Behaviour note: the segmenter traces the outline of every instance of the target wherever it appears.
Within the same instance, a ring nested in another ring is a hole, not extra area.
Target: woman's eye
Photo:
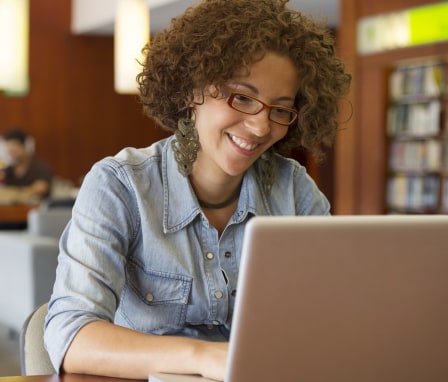
[[[235,94],[234,100],[241,104],[245,103],[246,104],[253,103],[254,101],[253,99],[247,96],[239,94],[237,94],[236,96]]]
[[[290,113],[290,111],[282,108],[273,108],[272,111],[274,113],[277,115],[289,115]]]

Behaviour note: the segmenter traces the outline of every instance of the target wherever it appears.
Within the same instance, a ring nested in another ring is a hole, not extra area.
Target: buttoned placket
[[[203,256],[210,303],[210,314],[208,324],[211,330],[214,326],[221,325],[225,325],[229,319],[229,314],[233,309],[236,284],[236,265],[231,253],[235,251],[233,247],[232,233],[232,229],[226,229],[219,240],[216,229],[210,226],[205,218],[203,220],[203,247],[205,250]]]

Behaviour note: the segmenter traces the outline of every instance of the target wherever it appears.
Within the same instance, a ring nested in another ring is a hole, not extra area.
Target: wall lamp
[[[29,0],[0,0],[0,91],[12,96],[19,96],[27,94],[29,90],[28,62],[29,58]]]
[[[114,36],[114,84],[116,92],[122,94],[138,94],[138,89],[136,79],[137,74],[142,70],[140,63],[143,59],[141,51],[145,44],[149,41],[150,29],[149,23],[150,23],[149,9],[145,0],[117,0]]]

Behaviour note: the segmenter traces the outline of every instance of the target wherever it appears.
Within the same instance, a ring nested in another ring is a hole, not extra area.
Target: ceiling
[[[115,10],[116,0],[72,0],[72,20],[71,29],[74,34],[108,35],[113,34],[114,26]],[[146,0],[151,11],[150,16],[151,33],[154,34],[167,27],[171,19],[180,14],[188,7],[197,3],[199,0]],[[336,27],[339,22],[339,0],[289,0],[289,7],[300,11],[305,14],[311,15],[317,20],[325,22],[329,27]]]

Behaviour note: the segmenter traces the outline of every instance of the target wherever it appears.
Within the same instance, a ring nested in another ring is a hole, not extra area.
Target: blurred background
[[[306,153],[297,152],[293,155],[303,163],[331,202],[333,214],[440,213],[448,212],[447,78],[448,74],[448,2],[420,0],[293,0],[289,5],[325,23],[335,33],[338,52],[353,76],[352,91],[340,105],[342,125],[333,148],[328,149],[326,162],[318,165]],[[0,65],[4,64],[9,57],[2,45],[10,43],[4,37],[20,37],[13,24],[8,26],[7,2],[22,2],[27,6],[26,29],[26,73],[25,86],[15,88],[3,84],[12,78],[4,69],[0,69],[0,137],[13,127],[20,127],[31,137],[33,153],[51,165],[59,188],[52,190],[54,196],[74,198],[84,176],[95,162],[128,146],[144,147],[168,134],[143,115],[135,92],[117,90],[117,26],[119,17],[134,0],[0,0]],[[188,0],[143,0],[150,23],[145,37],[156,35],[174,17],[196,2]],[[0,315],[0,376],[19,374],[18,347],[18,333],[3,323]],[[19,291],[8,289],[0,293],[0,311],[9,310],[8,301],[22,298]],[[11,211],[0,204],[0,220],[11,219]],[[20,212],[26,225],[29,209],[39,206],[34,203]],[[0,234],[0,263],[7,254]],[[0,162],[7,159],[0,142]],[[421,85],[412,91],[415,80]],[[412,131],[415,124],[423,128]],[[8,295],[2,301],[1,293]]]

